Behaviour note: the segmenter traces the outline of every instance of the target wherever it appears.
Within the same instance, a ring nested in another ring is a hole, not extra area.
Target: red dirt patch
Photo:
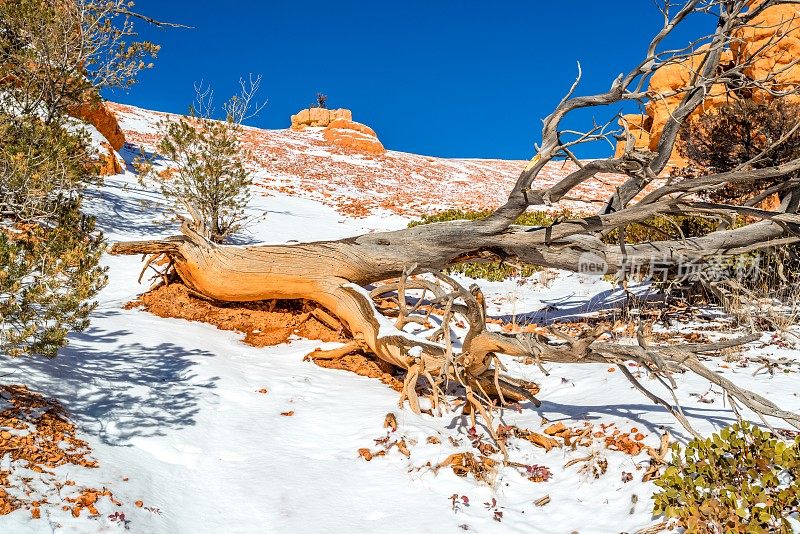
[[[129,303],[126,308],[141,306],[148,311],[160,317],[179,318],[212,324],[220,329],[237,331],[245,334],[244,342],[255,347],[271,346],[286,342],[293,335],[324,341],[346,341],[345,336],[324,324],[311,314],[311,307],[300,301],[263,301],[239,303],[213,302],[193,296],[183,284],[171,283],[144,294],[136,301]]]
[[[211,324],[222,330],[230,330],[245,333],[244,342],[255,347],[271,346],[286,342],[293,335],[328,342],[344,342],[348,340],[345,332],[333,328],[315,316],[313,304],[302,301],[275,300],[237,303],[209,301],[192,295],[186,286],[180,283],[171,283],[148,292],[126,305],[126,309],[140,307],[160,317],[179,318]],[[320,367],[347,370],[366,377],[377,378],[397,391],[402,390],[402,382],[393,376],[396,369],[389,364],[368,355],[356,353],[336,360],[313,360]]]
[[[372,378],[376,378],[396,391],[402,392],[403,382],[394,376],[396,369],[390,364],[379,359],[361,354],[352,354],[336,360],[313,360],[318,366],[327,368],[348,370],[362,376]]]

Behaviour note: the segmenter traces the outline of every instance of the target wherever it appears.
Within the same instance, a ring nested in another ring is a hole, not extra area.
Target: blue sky
[[[264,76],[260,95],[269,105],[249,124],[267,128],[287,128],[290,115],[314,101],[317,91],[329,95],[328,106],[352,108],[355,120],[374,127],[386,148],[445,157],[530,158],[539,135],[541,122],[572,83],[579,60],[585,73],[580,93],[604,91],[616,75],[634,65],[662,20],[651,0],[545,2],[534,0],[521,1],[414,0],[392,1],[281,1],[137,0],[136,10],[156,18],[186,24],[194,29],[149,28],[140,22],[140,35],[163,45],[154,68],[140,75],[140,83],[127,92],[106,93],[108,99],[152,109],[185,113],[193,96],[192,82],[203,80],[214,85],[218,102],[235,90],[239,76],[254,73]],[[704,25],[713,30],[714,20],[706,17],[691,22],[673,41],[685,45]],[[584,150],[581,157],[602,156],[607,147],[597,146]]]

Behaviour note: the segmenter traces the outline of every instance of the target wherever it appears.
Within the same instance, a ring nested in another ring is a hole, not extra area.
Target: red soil
[[[193,296],[183,284],[171,283],[141,295],[138,300],[127,304],[127,308],[140,307],[160,317],[179,318],[211,324],[223,330],[231,330],[244,333],[244,342],[255,347],[269,346],[287,342],[292,335],[329,342],[329,341],[347,342],[346,332],[332,328],[314,315],[314,304],[298,301],[264,301],[240,303],[214,302]],[[399,392],[403,385],[394,375],[395,369],[390,365],[369,355],[357,353],[335,360],[312,360],[321,367],[347,370],[366,377],[377,378]]]

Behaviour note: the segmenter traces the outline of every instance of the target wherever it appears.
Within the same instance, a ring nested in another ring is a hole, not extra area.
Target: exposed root
[[[339,321],[324,310],[318,307],[314,307],[311,311],[311,315],[319,321],[327,326],[331,329],[337,332],[342,332],[344,328],[342,324]],[[361,343],[358,348],[364,348]]]
[[[305,356],[304,360],[337,360],[366,348],[362,342],[353,340],[346,343],[342,346],[334,349],[324,350],[317,348],[313,351]]]
[[[660,476],[661,468],[666,465],[666,456],[669,450],[670,440],[669,433],[665,432],[662,434],[660,447],[657,451],[651,447],[646,447],[646,451],[650,457],[650,464],[642,479],[645,483]]]
[[[408,369],[406,378],[405,378],[401,392],[399,402],[401,408],[406,400],[407,400],[412,411],[417,414],[421,413],[418,396],[416,392],[417,383],[420,373],[420,364],[414,364]]]
[[[552,448],[557,448],[561,446],[559,442],[551,437],[511,425],[502,428],[504,435],[508,435],[525,440],[536,446],[544,449],[549,452]],[[568,431],[565,436],[569,436]]]
[[[800,416],[781,409],[765,398],[741,388],[703,365],[698,356],[742,345],[757,339],[756,335],[714,343],[686,344],[678,347],[649,344],[640,324],[637,334],[638,346],[618,345],[600,341],[606,331],[599,327],[575,337],[553,330],[551,339],[536,333],[503,334],[487,330],[482,296],[477,288],[466,290],[451,278],[438,272],[423,270],[415,275],[415,269],[406,269],[401,278],[372,290],[371,297],[397,301],[397,324],[428,323],[434,318],[440,325],[426,338],[439,344],[438,352],[429,350],[428,345],[419,347],[420,353],[409,371],[400,401],[408,399],[416,411],[416,396],[412,393],[410,381],[416,381],[421,374],[419,365],[436,368],[439,374],[429,379],[434,390],[454,380],[464,388],[467,401],[474,410],[470,412],[474,423],[475,413],[479,414],[486,422],[494,440],[503,446],[493,429],[493,412],[497,405],[507,404],[507,394],[515,401],[525,398],[538,407],[539,402],[531,391],[500,374],[503,367],[496,353],[532,358],[540,367],[542,362],[615,364],[634,387],[656,404],[664,406],[691,435],[699,437],[686,416],[674,391],[676,384],[672,376],[674,372],[691,371],[722,388],[736,415],[740,418],[737,404],[755,412],[768,427],[767,417],[779,418],[800,429]],[[671,403],[649,391],[623,364],[633,360],[664,385],[672,397]],[[409,306],[406,292],[413,288],[417,290]],[[453,334],[460,336],[460,348],[454,341]],[[477,375],[471,371],[477,367],[483,370]],[[419,321],[411,321],[416,312]]]

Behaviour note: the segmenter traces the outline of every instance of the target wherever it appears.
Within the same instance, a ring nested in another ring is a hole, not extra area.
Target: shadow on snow
[[[127,330],[108,331],[91,327],[86,332],[70,335],[70,345],[60,351],[55,359],[32,358],[9,360],[0,363],[4,383],[23,383],[33,390],[56,398],[63,403],[73,421],[85,432],[96,435],[106,444],[126,446],[131,438],[164,435],[165,430],[185,427],[195,424],[199,398],[215,385],[218,376],[200,380],[193,369],[198,357],[212,357],[212,353],[197,349],[189,350],[174,344],[165,342],[152,345],[140,342],[118,344],[119,339],[131,335]],[[112,315],[120,312],[105,312]]]

